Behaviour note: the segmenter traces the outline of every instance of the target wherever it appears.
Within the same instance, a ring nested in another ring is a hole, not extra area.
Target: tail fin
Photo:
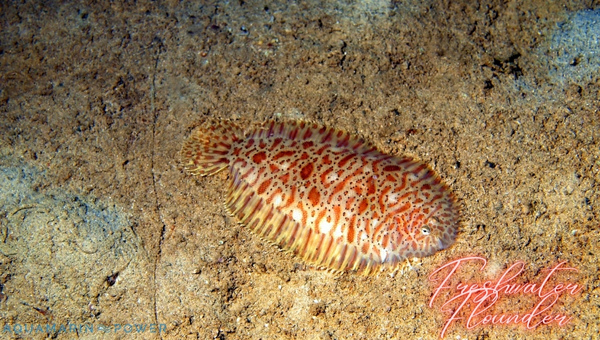
[[[184,168],[191,173],[195,175],[205,176],[212,175],[226,168],[230,162],[232,145],[243,136],[242,130],[237,126],[230,122],[222,122],[214,124],[207,124],[194,131],[184,144],[181,153],[181,157]]]

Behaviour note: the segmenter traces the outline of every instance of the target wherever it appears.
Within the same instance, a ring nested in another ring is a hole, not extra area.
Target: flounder
[[[453,244],[457,236],[460,216],[459,207],[453,194],[429,166],[410,157],[385,154],[367,142],[346,132],[302,121],[269,122],[256,126],[242,128],[231,122],[225,121],[198,128],[185,143],[182,149],[183,167],[193,174],[204,176],[227,170],[226,208],[239,222],[264,239],[295,255],[310,265],[338,272],[351,271],[367,274],[387,269],[395,270],[408,258],[429,256]]]

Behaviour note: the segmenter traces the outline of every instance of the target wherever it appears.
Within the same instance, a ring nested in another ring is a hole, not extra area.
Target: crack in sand
[[[152,142],[151,161],[152,183],[155,199],[155,209],[162,225],[161,234],[159,241],[158,248],[154,263],[153,279],[154,293],[154,299],[153,297],[155,323],[158,324],[157,298],[156,279],[156,274],[159,260],[161,256],[166,226],[160,208],[159,199],[157,189],[154,162],[156,151],[155,137],[156,135],[156,126],[158,115],[155,105],[155,84],[160,55],[163,51],[164,47],[162,41],[159,37],[155,37],[152,42],[151,45],[157,46],[154,67],[152,74],[150,92],[151,107],[150,109],[153,116],[152,131]],[[160,333],[159,336],[162,340],[162,336]]]

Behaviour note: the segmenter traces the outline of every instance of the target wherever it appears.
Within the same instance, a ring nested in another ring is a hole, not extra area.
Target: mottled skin
[[[229,171],[227,209],[253,231],[312,265],[338,271],[354,270],[363,273],[370,273],[384,268],[394,269],[407,258],[428,256],[451,245],[455,239],[458,231],[459,209],[452,194],[428,166],[410,158],[387,155],[361,140],[341,131],[302,122],[269,122],[244,133],[231,123],[225,123],[198,130],[183,147],[182,154],[186,168],[194,174],[207,175],[225,169]]]

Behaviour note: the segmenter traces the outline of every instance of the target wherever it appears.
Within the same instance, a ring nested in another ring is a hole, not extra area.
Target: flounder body
[[[223,122],[199,128],[185,143],[182,152],[184,166],[190,173],[205,176],[224,170],[228,172],[226,206],[230,213],[253,232],[300,258],[308,264],[336,271],[354,271],[367,274],[386,269],[396,270],[407,258],[428,256],[453,244],[458,233],[459,215],[458,204],[449,189],[427,165],[412,158],[385,154],[370,144],[345,132],[305,122],[280,122],[270,121],[259,126],[243,129],[230,122]]]

